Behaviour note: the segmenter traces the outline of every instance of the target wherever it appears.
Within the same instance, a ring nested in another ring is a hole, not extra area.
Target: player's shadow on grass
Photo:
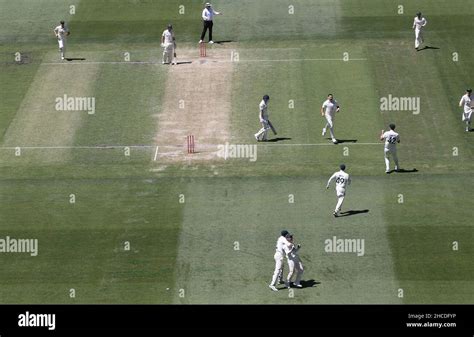
[[[438,47],[430,46],[426,46],[417,50],[418,52],[421,51],[431,49],[441,49]]]
[[[408,169],[410,170],[404,169],[400,169],[396,171],[397,170],[392,170],[388,172],[389,174],[394,173],[415,173],[419,171],[415,168],[412,169]]]
[[[176,63],[177,65],[186,64],[192,64],[192,61],[181,61]]]
[[[322,283],[314,280],[315,279],[311,279],[309,280],[301,281],[302,288],[306,288],[315,287],[315,286],[320,284]]]
[[[267,142],[276,142],[288,140],[290,140],[293,138],[281,137],[277,137],[272,139],[267,140]]]
[[[76,60],[83,61],[87,59],[85,58],[65,58],[65,60],[70,61],[72,61]]]
[[[339,216],[340,217],[350,216],[364,213],[368,213],[370,211],[367,209],[363,209],[365,210],[351,210],[343,212],[340,213]]]
[[[218,44],[222,44],[236,42],[232,40],[220,40],[218,41],[214,41],[214,43]]]
[[[359,140],[355,139],[337,139],[337,143],[339,144],[339,143],[343,144],[341,143],[355,143]],[[328,139],[330,139],[329,137]]]

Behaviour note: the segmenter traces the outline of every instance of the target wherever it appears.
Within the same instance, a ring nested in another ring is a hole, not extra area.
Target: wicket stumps
[[[200,57],[204,57],[208,56],[206,54],[206,43],[203,42],[199,44],[200,53]]]
[[[195,148],[194,135],[191,135],[187,136],[187,153],[190,154],[196,153],[195,152]]]

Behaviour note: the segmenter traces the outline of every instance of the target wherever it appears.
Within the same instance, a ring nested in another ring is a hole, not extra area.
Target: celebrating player
[[[284,247],[286,255],[287,255],[287,259],[289,270],[288,276],[285,284],[287,288],[290,288],[292,278],[294,274],[296,268],[296,278],[294,284],[297,288],[302,288],[301,281],[302,275],[304,271],[304,268],[300,258],[299,257],[298,252],[301,247],[301,244],[295,245],[293,242],[293,235],[289,233],[286,237],[288,244]]]
[[[462,121],[466,123],[466,126],[465,131],[468,132],[470,131],[471,119],[472,114],[473,110],[473,104],[474,104],[471,98],[472,90],[473,89],[467,89],[465,95],[463,95],[460,101],[459,106],[464,108],[463,109]]]
[[[174,61],[174,57],[176,57],[175,48],[176,50],[176,43],[172,25],[168,24],[167,28],[163,33],[161,39],[161,45],[163,48],[163,57],[162,64],[175,64]]]
[[[321,115],[326,118],[327,123],[326,124],[322,131],[322,136],[324,136],[328,127],[330,128],[330,133],[333,144],[337,144],[337,140],[334,135],[334,120],[336,112],[339,112],[340,108],[337,101],[334,99],[332,94],[329,94],[326,101],[324,101],[322,106],[321,109]]]
[[[344,200],[346,191],[346,187],[351,184],[351,179],[349,175],[345,171],[346,167],[345,164],[340,164],[340,171],[335,172],[329,179],[327,183],[326,189],[328,189],[331,182],[335,179],[336,189],[336,193],[338,200],[335,209],[333,213],[334,217],[338,217]]]
[[[385,141],[384,152],[385,161],[386,167],[386,173],[388,174],[390,173],[389,156],[391,155],[395,163],[395,171],[399,171],[399,165],[398,161],[396,144],[400,142],[400,138],[398,133],[394,131],[396,127],[394,123],[389,125],[390,130],[386,132],[382,131],[380,138],[381,141]]]
[[[66,37],[70,35],[70,34],[69,30],[65,27],[65,23],[64,21],[60,21],[60,25],[56,27],[55,27],[53,31],[58,41],[61,60],[65,60],[66,44]]]
[[[286,236],[289,234],[287,230],[282,230],[281,235],[278,239],[276,245],[276,251],[274,255],[275,263],[275,268],[271,283],[270,282],[269,288],[274,291],[278,291],[276,285],[277,279],[282,280],[283,272],[283,261],[285,254],[285,247],[288,243]]]
[[[415,31],[415,49],[418,51],[419,46],[423,43],[423,27],[425,27],[427,23],[427,20],[423,17],[421,12],[417,12],[415,19],[414,17],[413,27],[412,27]]]

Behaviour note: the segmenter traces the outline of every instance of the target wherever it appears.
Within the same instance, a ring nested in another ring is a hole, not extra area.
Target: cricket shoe
[[[269,288],[274,291],[278,291],[278,289],[273,285],[269,285]]]
[[[333,144],[338,144],[338,143],[337,139],[333,138],[335,139],[332,139]]]
[[[326,128],[323,128],[322,131],[322,135],[323,137],[326,133]]]
[[[258,142],[260,140],[258,136],[256,135],[254,135],[255,138]]]
[[[304,287],[300,284],[293,284],[298,288],[302,288]]]
[[[290,289],[291,287],[289,282],[284,282],[286,288]]]
[[[66,58],[62,57],[61,56],[61,60],[64,60]]]
[[[338,212],[334,211],[336,212],[333,212],[333,216],[336,217],[338,217]]]
[[[210,42],[209,40],[209,44],[213,44],[215,43],[211,40]]]
[[[203,40],[200,40],[199,42],[200,44],[203,43]]]
[[[466,127],[465,131],[468,132],[469,132],[469,127]]]

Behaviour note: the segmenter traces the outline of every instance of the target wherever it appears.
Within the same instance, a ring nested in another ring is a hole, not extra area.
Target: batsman
[[[259,105],[259,120],[262,126],[262,128],[254,135],[256,140],[259,141],[267,141],[268,130],[271,129],[274,134],[276,135],[277,133],[275,129],[270,121],[268,117],[268,109],[269,95],[264,95],[262,100]]]
[[[175,53],[176,47],[176,42],[174,34],[172,24],[168,24],[167,28],[163,33],[161,39],[161,47],[163,47],[163,55],[162,64],[176,64],[176,51]]]

